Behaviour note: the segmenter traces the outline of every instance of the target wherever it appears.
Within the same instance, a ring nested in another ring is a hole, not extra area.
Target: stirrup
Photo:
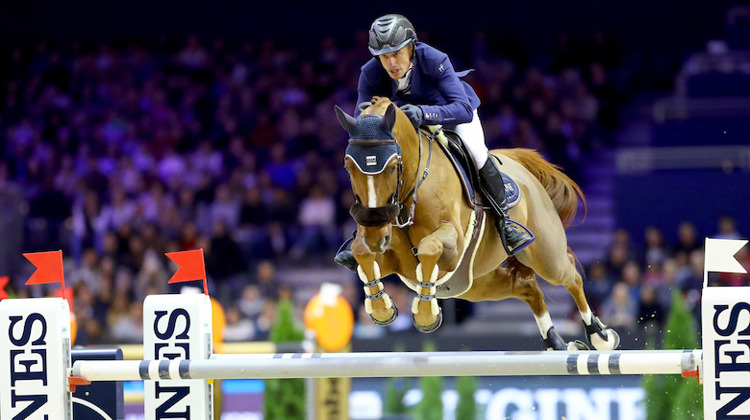
[[[500,217],[496,217],[496,228],[500,235],[501,241],[504,249],[508,256],[509,257],[513,256],[527,247],[536,239],[535,235],[526,227],[522,224],[513,220],[508,217],[503,218],[504,222],[500,220]],[[510,249],[508,245],[504,227],[508,223],[512,223],[516,225],[525,231],[531,238],[518,247],[514,249]]]
[[[334,257],[334,262],[337,264],[354,272],[357,272],[358,262],[354,258],[352,252],[348,249],[355,238],[356,231],[355,230],[351,237],[346,240],[339,248]]]
[[[337,264],[354,272],[357,272],[358,263],[354,257],[351,251],[346,249],[337,253],[334,258],[334,262]]]

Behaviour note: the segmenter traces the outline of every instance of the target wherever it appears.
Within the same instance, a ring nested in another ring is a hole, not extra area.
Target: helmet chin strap
[[[409,68],[405,74],[400,78],[396,80],[397,88],[398,91],[405,91],[409,89],[410,85],[410,78],[412,71],[414,67],[413,61],[412,61]]]

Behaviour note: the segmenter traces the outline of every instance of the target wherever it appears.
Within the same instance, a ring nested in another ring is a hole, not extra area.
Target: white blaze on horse
[[[402,111],[385,98],[373,98],[372,104],[356,119],[335,107],[339,120],[350,136],[345,162],[356,201],[350,212],[359,226],[351,247],[366,294],[365,308],[377,325],[388,325],[395,320],[399,310],[384,290],[381,278],[395,272],[406,285],[418,293],[412,304],[413,324],[421,332],[432,332],[440,326],[443,317],[436,298],[459,298],[471,301],[500,300],[513,297],[526,302],[532,310],[547,349],[585,348],[580,342],[566,344],[554,328],[535,274],[554,285],[562,285],[571,293],[582,317],[589,343],[599,350],[610,350],[619,346],[619,337],[615,331],[603,325],[591,311],[584,294],[581,275],[576,269],[576,258],[567,245],[565,230],[575,216],[579,200],[586,202],[580,188],[569,178],[535,152],[527,149],[492,150],[501,170],[516,182],[520,191],[520,200],[510,211],[510,217],[538,235],[533,243],[510,259],[493,225],[493,216],[466,196],[461,180],[447,154],[433,149],[432,138],[416,130]]]

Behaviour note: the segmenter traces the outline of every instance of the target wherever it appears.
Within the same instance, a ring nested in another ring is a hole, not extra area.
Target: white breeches
[[[484,165],[488,157],[488,149],[485,143],[485,138],[483,128],[476,109],[473,112],[473,118],[470,122],[457,125],[455,130],[469,150],[474,161],[477,166],[477,169],[481,169]]]

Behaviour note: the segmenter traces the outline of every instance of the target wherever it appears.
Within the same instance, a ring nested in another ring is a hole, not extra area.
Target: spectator
[[[214,223],[213,234],[210,239],[210,243],[206,255],[206,268],[215,280],[218,288],[218,300],[224,304],[231,301],[233,297],[236,297],[240,290],[240,285],[245,282],[243,274],[247,267],[246,263],[241,253],[239,245],[230,235],[223,220],[220,219]]]
[[[221,221],[229,231],[234,231],[239,226],[240,204],[232,195],[231,191],[227,185],[219,185],[216,189],[216,195],[210,207],[210,219],[215,223]]]
[[[258,263],[256,267],[256,273],[257,285],[263,297],[272,300],[279,300],[279,288],[280,286],[276,277],[276,266],[269,260],[263,260]]]
[[[98,268],[99,258],[97,252],[92,248],[87,248],[83,253],[80,266],[76,268],[69,274],[72,281],[72,285],[74,286],[80,282],[85,283],[88,289],[96,293],[98,292]]]
[[[64,222],[71,214],[71,206],[67,197],[60,191],[55,188],[54,183],[54,178],[50,175],[46,175],[43,184],[41,191],[31,199],[27,215],[29,224],[27,225],[32,226],[31,222],[35,220],[34,226],[38,228],[27,233],[36,239],[32,247],[38,249],[49,249],[60,248]],[[31,245],[32,238],[28,237],[27,240]]]
[[[678,227],[678,242],[672,254],[679,252],[686,252],[688,255],[697,250],[702,249],[703,245],[697,238],[697,232],[694,224],[689,221],[682,221]]]
[[[132,305],[141,306],[131,301],[127,294],[116,294],[108,311],[107,322],[109,335],[109,339],[117,343],[128,343],[139,342],[143,339],[142,318],[136,319],[132,316],[133,312]],[[137,320],[141,323],[136,324]]]
[[[102,213],[98,196],[92,191],[85,191],[81,200],[77,201],[73,208],[72,219],[73,234],[72,239],[71,250],[75,259],[80,260],[83,249],[88,248],[93,248],[101,252],[103,247],[102,240],[107,227],[105,217]]]
[[[599,312],[602,305],[611,293],[613,282],[606,269],[606,265],[600,262],[593,263],[587,271],[589,275],[585,280],[585,288],[589,303],[595,313]]]
[[[263,203],[260,190],[255,187],[245,189],[245,194],[240,208],[239,219],[239,229],[237,232],[236,237],[243,250],[245,257],[249,259],[254,255],[263,255],[266,251],[267,243],[267,236],[266,225],[269,217],[267,213],[267,206]]]
[[[654,288],[645,284],[641,289],[637,312],[637,323],[643,328],[653,328],[660,329],[664,324],[665,318],[665,313],[664,309],[658,300],[657,295]]]
[[[621,327],[630,328],[635,325],[637,310],[636,302],[633,299],[628,285],[622,282],[617,282],[614,287],[611,294],[607,300],[603,303],[601,314],[602,321],[610,327]]]
[[[666,317],[665,311],[659,301],[655,290],[651,286],[645,285],[641,288],[641,293],[637,310],[637,323],[646,337],[646,346],[656,346],[656,343],[660,340]]]
[[[668,251],[666,248],[663,235],[660,229],[655,226],[648,226],[645,231],[645,247],[646,249],[644,257],[644,262],[647,267],[653,265],[659,265],[663,263],[668,256]]]
[[[226,314],[226,325],[224,329],[223,335],[225,342],[240,342],[253,340],[256,328],[251,320],[243,316],[242,312],[235,306],[228,307]]]
[[[262,311],[256,322],[256,334],[255,339],[258,341],[264,341],[269,339],[271,329],[276,319],[276,311],[277,305],[275,301],[267,301],[264,306]]]
[[[718,223],[718,227],[719,231],[714,237],[718,239],[731,239],[735,240],[742,239],[741,235],[737,232],[736,227],[736,223],[733,217],[726,215],[722,215],[719,219]]]
[[[631,260],[624,265],[621,277],[621,282],[627,285],[633,302],[638,302],[640,294],[640,290],[642,285],[642,272],[640,267],[637,262]]]
[[[118,187],[112,190],[111,195],[111,203],[103,206],[102,211],[103,222],[106,229],[119,230],[123,225],[132,221],[135,213],[135,205],[132,200],[128,199],[124,190]]]
[[[247,284],[242,290],[241,296],[237,304],[237,308],[243,317],[255,321],[260,317],[266,302],[265,296],[261,294],[261,292],[258,286],[254,284]]]
[[[316,185],[311,188],[309,196],[302,200],[300,206],[298,220],[302,230],[298,239],[291,250],[291,257],[298,259],[304,255],[320,255],[319,250],[332,250],[338,248],[339,235],[335,225],[335,202],[331,196],[326,195],[321,187]]]

